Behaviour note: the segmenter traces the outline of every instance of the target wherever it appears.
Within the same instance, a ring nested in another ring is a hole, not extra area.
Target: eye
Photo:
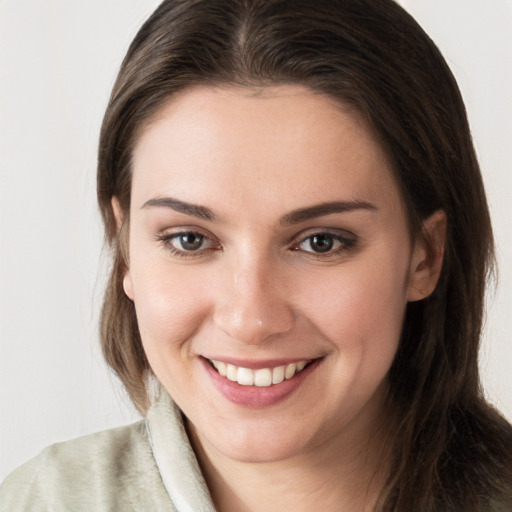
[[[306,252],[316,257],[329,257],[348,250],[354,246],[356,242],[355,238],[350,238],[347,236],[339,233],[323,232],[316,232],[301,238],[295,245],[295,249]]]
[[[334,236],[326,233],[321,233],[310,236],[300,243],[299,246],[301,249],[309,252],[324,253],[332,250],[335,245],[337,241]]]
[[[184,258],[199,257],[212,250],[218,249],[219,245],[209,237],[199,232],[190,230],[171,233],[160,234],[157,238],[172,255],[177,257]]]
[[[169,243],[176,249],[182,251],[197,251],[204,248],[205,245],[207,245],[208,240],[205,236],[195,232],[188,232],[184,233],[179,233],[173,236],[169,239]]]

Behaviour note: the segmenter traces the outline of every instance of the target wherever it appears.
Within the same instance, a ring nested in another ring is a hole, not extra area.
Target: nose
[[[284,277],[279,271],[278,265],[252,257],[251,261],[234,263],[226,272],[214,312],[214,321],[217,326],[232,338],[249,345],[261,344],[279,335],[291,330],[294,320],[293,310],[286,296],[286,292],[283,281]]]

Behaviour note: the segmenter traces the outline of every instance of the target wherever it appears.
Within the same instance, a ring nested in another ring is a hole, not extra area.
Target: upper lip
[[[319,357],[303,357],[271,359],[260,360],[252,359],[242,359],[230,357],[218,356],[203,356],[205,359],[219,361],[239,367],[255,370],[266,368],[273,368],[303,361],[311,361]]]

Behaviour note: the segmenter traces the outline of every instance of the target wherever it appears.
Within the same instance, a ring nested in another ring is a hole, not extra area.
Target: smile
[[[221,361],[209,359],[209,361],[221,376],[226,378],[231,381],[243,386],[269,387],[273,385],[279,384],[285,380],[290,379],[303,370],[312,360],[304,360],[297,362],[271,368],[262,368],[254,370],[248,368],[240,367]]]

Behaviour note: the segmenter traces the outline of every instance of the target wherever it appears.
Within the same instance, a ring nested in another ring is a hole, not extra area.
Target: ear
[[[429,296],[434,290],[437,284],[442,268],[445,246],[447,223],[446,212],[439,210],[435,212],[423,222],[422,232],[422,236],[418,236],[414,244],[413,253],[411,262],[408,291],[408,301],[416,301],[421,300]]]
[[[111,200],[111,204],[118,232],[118,234],[122,226],[124,218],[124,214],[117,196],[112,196]]]
[[[126,295],[133,303],[134,299],[133,286],[129,269],[127,269],[123,278],[123,288]]]
[[[123,247],[123,244],[127,245],[126,234],[122,233],[124,222],[124,214],[117,196],[112,196],[111,203],[116,223],[121,254],[117,257],[123,257],[126,268],[123,280],[123,288],[125,293],[130,300],[134,301],[133,286],[129,268],[129,264],[127,256],[128,247]]]

